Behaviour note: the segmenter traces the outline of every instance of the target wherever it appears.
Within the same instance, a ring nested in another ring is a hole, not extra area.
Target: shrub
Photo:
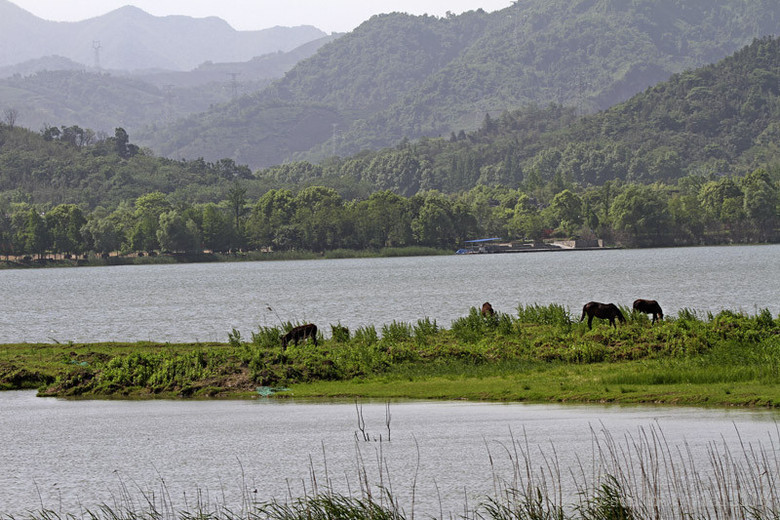
[[[475,307],[472,307],[468,316],[456,319],[452,324],[451,330],[456,339],[468,343],[475,343],[483,339],[490,334],[494,335],[499,334],[507,336],[511,335],[515,330],[515,324],[511,316],[503,313],[497,313],[490,315],[482,315],[481,311]]]
[[[527,306],[519,304],[517,309],[518,313],[518,318],[521,323],[526,323],[542,325],[548,325],[570,327],[572,323],[572,319],[566,307],[558,304],[550,304],[546,306],[535,304]]]
[[[252,333],[252,344],[257,347],[266,348],[272,348],[279,347],[281,344],[282,331],[277,327],[270,327],[260,326],[258,331]]]
[[[402,322],[398,322],[394,320],[391,324],[382,326],[382,338],[383,342],[403,342],[411,339],[413,330],[410,324]]]
[[[350,330],[340,324],[334,325],[330,324],[332,340],[337,343],[348,343],[350,339]]]
[[[438,327],[436,321],[427,317],[423,319],[419,319],[414,327],[414,335],[415,339],[418,344],[426,344],[428,339],[438,334]]]
[[[354,336],[354,341],[360,343],[368,345],[372,345],[378,343],[378,335],[376,329],[373,325],[369,325],[371,326],[360,327],[355,331]]]

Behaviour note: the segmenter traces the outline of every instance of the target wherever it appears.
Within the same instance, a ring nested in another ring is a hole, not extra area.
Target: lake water
[[[412,489],[415,493],[415,512],[420,519],[439,515],[440,509],[458,514],[493,492],[494,477],[511,480],[515,441],[529,454],[534,470],[554,459],[558,461],[564,482],[581,466],[589,468],[595,454],[594,437],[606,429],[620,446],[626,440],[635,443],[648,433],[661,432],[670,453],[685,449],[705,479],[708,474],[708,449],[733,449],[737,460],[746,449],[767,449],[770,461],[778,461],[777,412],[762,410],[720,410],[662,407],[574,406],[441,402],[391,402],[389,443],[385,403],[362,403],[365,431],[373,440],[382,435],[382,442],[359,440],[356,403],[277,402],[272,400],[185,402],[70,401],[38,398],[30,391],[0,393],[0,513],[20,515],[26,510],[47,508],[62,513],[79,513],[82,507],[96,510],[99,504],[123,503],[123,492],[143,506],[142,496],[163,498],[178,506],[193,502],[199,491],[209,504],[225,504],[237,511],[245,495],[258,500],[299,496],[312,489],[312,472],[323,487],[327,477],[339,493],[359,490],[359,468],[364,468],[371,486],[389,486],[409,515]],[[383,466],[381,479],[377,468]]]
[[[636,439],[659,427],[669,447],[706,466],[712,446],[768,446],[771,461],[780,447],[776,411],[635,407],[509,405],[470,403],[391,403],[391,441],[387,441],[385,404],[365,404],[366,433],[383,441],[358,442],[356,404],[256,401],[170,402],[69,401],[36,398],[33,392],[0,392],[0,513],[22,515],[24,511],[47,508],[66,513],[131,500],[142,506],[144,496],[180,505],[198,498],[239,508],[246,500],[297,497],[312,489],[314,473],[321,487],[327,479],[340,492],[359,490],[358,474],[365,468],[372,485],[389,485],[408,513],[413,502],[418,518],[473,506],[493,490],[497,479],[511,478],[515,441],[525,442],[537,468],[554,458],[559,461],[564,480],[595,452],[594,433],[605,429],[617,439]],[[313,321],[326,331],[336,322],[353,328],[430,317],[445,327],[486,300],[502,312],[513,312],[518,305],[560,303],[576,315],[589,299],[629,305],[637,297],[658,299],[668,315],[684,308],[716,312],[724,308],[751,313],[763,308],[780,314],[780,246],[599,251],[406,258],[112,267],[0,271],[0,343],[129,340],[182,341],[224,340],[234,327],[247,335],[261,325],[278,325],[280,320]]]
[[[247,336],[259,326],[276,326],[282,321],[313,321],[328,335],[331,324],[340,323],[352,329],[368,325],[382,326],[395,320],[414,323],[425,316],[436,320],[440,326],[449,327],[453,319],[467,315],[470,308],[489,300],[497,311],[514,312],[518,305],[560,303],[578,317],[583,304],[592,300],[629,305],[636,298],[658,299],[666,314],[674,314],[683,308],[715,312],[726,309],[753,313],[766,307],[776,316],[780,310],[780,245],[752,246],[589,251],[398,258],[328,260],[19,270],[0,270],[0,342],[88,342],[114,340],[193,341],[226,341],[228,333],[235,327]]]

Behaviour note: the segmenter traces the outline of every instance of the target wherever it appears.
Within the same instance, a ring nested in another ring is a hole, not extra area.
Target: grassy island
[[[279,337],[296,324],[288,323],[281,327],[261,327],[247,338],[234,329],[224,343],[128,343],[0,344],[0,389],[37,388],[40,396],[83,398],[238,398],[277,397],[459,399],[530,402],[594,402],[777,407],[780,403],[780,321],[766,309],[752,315],[725,310],[715,314],[686,310],[653,325],[646,316],[623,309],[628,321],[613,329],[607,322],[596,319],[592,330],[572,317],[568,310],[556,304],[519,306],[515,313],[484,316],[475,308],[445,329],[426,317],[414,323],[393,322],[380,328],[364,327],[351,331],[339,325],[331,325],[325,340],[321,325],[317,347],[310,341],[282,349]]]

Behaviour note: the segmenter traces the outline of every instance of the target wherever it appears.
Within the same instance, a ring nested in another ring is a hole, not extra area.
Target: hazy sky
[[[77,21],[101,15],[128,4],[134,5],[155,16],[178,14],[196,17],[216,16],[225,20],[237,30],[256,30],[276,26],[313,25],[327,32],[348,32],[375,14],[398,11],[413,14],[445,15],[447,11],[457,14],[469,10],[481,8],[487,11],[494,11],[511,5],[511,0],[290,0],[66,0],[11,0],[11,2],[41,18],[57,21]]]

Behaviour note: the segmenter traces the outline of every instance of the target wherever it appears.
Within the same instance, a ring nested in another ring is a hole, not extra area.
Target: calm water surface
[[[179,505],[201,491],[209,501],[238,505],[243,490],[262,500],[310,491],[312,470],[322,482],[326,475],[342,491],[357,489],[358,467],[368,467],[374,485],[380,482],[376,469],[383,460],[395,494],[408,506],[415,475],[417,512],[438,516],[440,499],[445,509],[457,511],[467,500],[471,506],[494,488],[488,452],[492,453],[496,472],[509,473],[506,451],[514,436],[526,437],[533,455],[549,454],[552,445],[566,473],[577,457],[594,453],[591,431],[606,428],[618,439],[658,426],[672,445],[687,445],[703,460],[711,443],[759,443],[779,449],[775,412],[656,408],[584,407],[446,403],[395,403],[391,405],[391,442],[356,442],[357,416],[354,404],[281,403],[267,400],[236,402],[86,402],[36,398],[32,392],[0,392],[0,513],[21,515],[25,510],[47,508],[68,513],[121,499],[125,489],[133,496],[168,496]],[[113,267],[0,271],[0,342],[141,340],[174,341],[224,340],[234,327],[247,335],[261,325],[278,325],[279,320],[313,321],[326,331],[338,322],[351,328],[431,317],[444,327],[486,300],[502,312],[513,312],[518,304],[565,304],[575,315],[589,299],[629,305],[637,297],[658,299],[669,315],[683,308],[717,312],[724,308],[752,313],[763,307],[780,314],[780,246],[758,246],[372,259]],[[364,406],[367,432],[374,438],[386,433],[384,404]]]
[[[725,308],[753,313],[767,307],[776,315],[780,312],[780,245],[717,247],[427,257],[79,268],[0,271],[0,342],[82,342],[116,340],[189,341],[224,340],[234,327],[247,335],[261,325],[274,326],[281,321],[314,321],[328,334],[330,324],[340,323],[352,329],[367,325],[381,326],[394,321],[413,322],[427,316],[445,327],[486,300],[498,310],[513,313],[517,305],[561,303],[578,316],[582,305],[589,300],[609,301],[629,306],[638,297],[658,299],[667,314],[674,314],[682,308],[716,312]]]
[[[323,485],[326,475],[340,492],[359,489],[357,467],[365,468],[372,486],[380,483],[377,467],[382,460],[386,470],[381,484],[389,485],[409,514],[412,488],[416,489],[416,512],[439,516],[439,499],[445,511],[461,512],[466,501],[472,507],[493,489],[493,475],[511,478],[507,448],[512,449],[513,439],[526,443],[534,466],[545,464],[541,454],[557,458],[565,476],[582,462],[588,464],[594,453],[592,430],[599,432],[605,429],[620,443],[657,427],[672,450],[684,445],[703,468],[707,463],[707,447],[725,444],[741,454],[743,445],[769,448],[769,457],[778,457],[777,412],[648,407],[566,406],[508,404],[404,402],[390,404],[390,443],[387,439],[385,404],[362,404],[366,431],[373,439],[383,434],[383,442],[356,442],[357,414],[355,403],[325,404],[269,401],[172,402],[71,401],[38,398],[30,391],[0,393],[0,513],[21,515],[25,510],[47,508],[71,514],[122,498],[123,488],[138,501],[141,495],[164,497],[181,506],[200,490],[209,502],[240,507],[243,490],[260,500],[298,496],[311,489],[311,470]]]

